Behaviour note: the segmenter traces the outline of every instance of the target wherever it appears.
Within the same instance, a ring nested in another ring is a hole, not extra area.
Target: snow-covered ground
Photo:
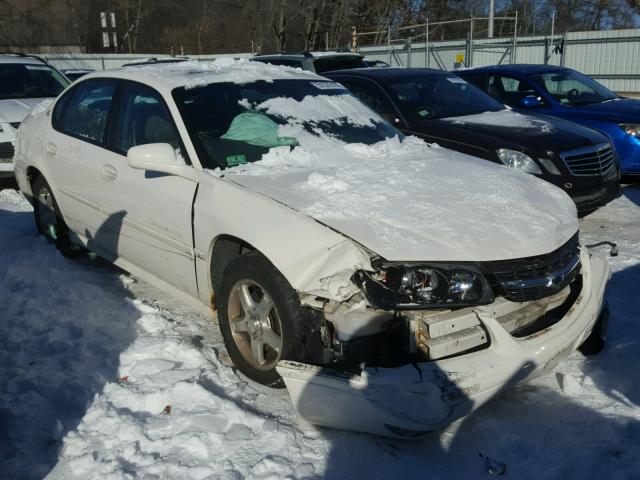
[[[640,479],[640,343],[640,187],[626,187],[624,196],[582,221],[582,237],[588,241],[611,240],[619,243],[620,257],[610,259],[615,272],[610,285],[611,320],[607,347],[601,355],[587,359],[576,353],[551,374],[502,393],[488,405],[444,431],[418,441],[408,442],[300,425],[284,391],[269,390],[241,379],[230,365],[216,326],[208,319],[97,258],[67,260],[35,233],[30,205],[13,189],[0,192],[0,461],[0,479],[44,478],[59,479],[123,478],[222,479],[259,478],[390,478],[419,479],[484,478],[488,476],[479,452],[507,465],[507,477],[519,479]]]

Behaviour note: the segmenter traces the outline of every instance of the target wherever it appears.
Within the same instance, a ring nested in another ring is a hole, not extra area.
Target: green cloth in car
[[[278,137],[278,124],[260,112],[247,111],[236,116],[233,120],[227,132],[219,138],[240,141],[253,145],[265,147],[269,148],[281,146],[297,146],[297,141],[293,137]]]

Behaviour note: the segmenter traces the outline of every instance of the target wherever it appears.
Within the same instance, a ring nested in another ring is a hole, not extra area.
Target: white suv
[[[26,55],[9,55],[0,55],[0,178],[13,177],[13,160],[14,148],[13,143],[18,127],[31,108],[46,99],[54,98],[65,89],[69,82],[62,74],[38,57]]]
[[[228,353],[240,372],[256,381],[273,386],[286,386],[300,415],[314,423],[387,435],[410,437],[422,435],[465,415],[509,385],[547,371],[581,345],[598,344],[606,315],[604,295],[609,273],[607,261],[579,245],[576,209],[564,191],[532,176],[405,137],[338,84],[308,72],[253,62],[224,61],[133,67],[90,74],[79,79],[46,110],[28,117],[17,137],[16,176],[21,189],[33,204],[38,231],[70,256],[79,244],[209,313],[214,308]]]

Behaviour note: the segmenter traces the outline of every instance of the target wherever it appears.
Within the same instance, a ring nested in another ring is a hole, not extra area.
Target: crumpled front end
[[[409,331],[413,349],[438,359],[405,363],[399,366],[321,367],[282,360],[277,367],[286,384],[294,405],[301,417],[314,424],[387,436],[408,438],[420,436],[443,427],[476,409],[508,386],[536,376],[553,368],[584,342],[591,332],[604,307],[605,287],[611,273],[606,258],[590,254],[583,248],[581,254],[581,273],[571,284],[556,294],[532,301],[515,302],[500,298],[488,305],[444,312],[407,311],[402,315]],[[387,316],[373,316],[374,322],[391,321]]]

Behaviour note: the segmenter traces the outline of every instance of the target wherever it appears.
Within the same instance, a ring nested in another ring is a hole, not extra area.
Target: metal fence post
[[[544,43],[544,62],[543,62],[545,65],[548,64],[549,56],[549,37],[547,36],[545,36]]]
[[[511,63],[513,64],[517,62],[517,38],[518,16],[518,11],[516,10],[515,12],[514,29],[513,43],[512,52],[512,59]]]
[[[391,41],[391,29],[390,24],[388,28],[387,42],[389,58],[389,65],[392,65],[392,60]]]
[[[105,68],[105,59],[103,55],[101,58],[101,63],[102,69],[104,72]]]
[[[466,64],[466,66],[470,67],[473,66],[474,43],[474,18],[472,17],[471,16],[470,23],[469,47],[468,58]]]
[[[425,68],[429,68],[429,21],[427,17],[425,27]]]

